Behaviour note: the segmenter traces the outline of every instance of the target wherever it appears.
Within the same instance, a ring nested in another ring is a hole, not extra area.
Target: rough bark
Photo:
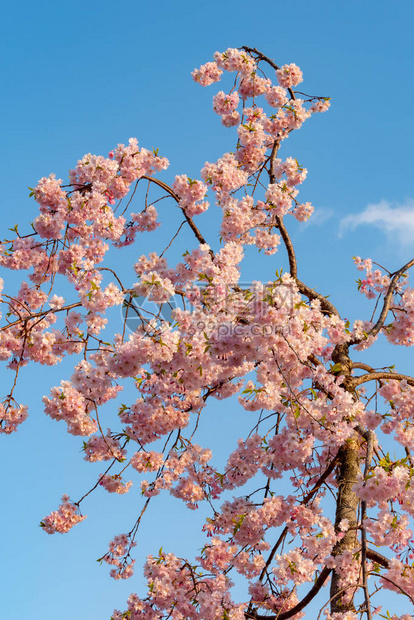
[[[342,519],[348,519],[349,523],[349,528],[343,537],[336,546],[333,552],[334,556],[342,554],[345,550],[353,551],[358,547],[357,528],[357,520],[358,498],[353,490],[359,471],[359,448],[357,438],[348,440],[344,446],[340,449],[340,462],[338,470],[338,486],[337,501],[335,521],[336,530]],[[340,575],[334,569],[331,584],[331,612],[341,612],[354,610],[353,599],[353,593],[346,591],[342,591],[342,587],[340,581]]]
[[[338,530],[339,523],[344,519],[348,519],[349,527],[344,536],[333,549],[333,556],[341,555],[346,550],[353,552],[359,548],[358,541],[357,528],[358,522],[357,515],[359,500],[353,489],[360,471],[359,440],[356,436],[347,441],[341,448],[339,452],[339,461],[337,477],[338,485],[335,521],[335,529]],[[354,610],[353,593],[348,590],[343,590],[339,573],[335,569],[332,574],[331,589],[331,613],[349,611]],[[355,393],[351,374],[352,370],[352,363],[349,357],[347,345],[338,345],[332,356],[333,362],[341,364],[344,377],[343,387],[350,392]]]

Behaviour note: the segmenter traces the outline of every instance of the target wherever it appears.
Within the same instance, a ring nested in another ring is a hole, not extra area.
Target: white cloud
[[[369,204],[363,211],[358,214],[349,215],[341,219],[339,233],[341,237],[346,231],[354,229],[362,225],[367,225],[374,226],[385,232],[389,237],[403,245],[412,244],[414,241],[414,199],[409,199],[403,204],[393,203],[383,200],[376,204]]]
[[[314,212],[309,219],[301,224],[301,230],[309,226],[320,226],[333,217],[335,213],[333,208],[328,207],[316,207]]]

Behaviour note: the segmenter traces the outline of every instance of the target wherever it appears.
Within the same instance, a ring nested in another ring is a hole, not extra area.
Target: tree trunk
[[[357,513],[359,501],[353,489],[356,482],[360,469],[359,449],[358,438],[354,436],[345,442],[340,451],[337,477],[338,483],[338,488],[336,504],[335,529],[339,532],[339,524],[343,519],[347,519],[349,523],[349,528],[342,539],[338,542],[333,551],[334,556],[340,555],[347,550],[354,552],[358,547],[357,524]],[[354,611],[354,592],[344,591],[338,571],[333,570],[330,593],[331,599],[331,613],[350,611]],[[344,377],[342,387],[355,396],[355,391],[352,381],[352,363],[349,356],[349,349],[347,345],[337,345],[332,355],[332,360],[341,365],[341,373]]]
[[[352,552],[358,548],[357,525],[357,520],[358,498],[353,490],[360,469],[359,464],[359,448],[357,438],[352,438],[340,449],[340,463],[338,467],[338,489],[335,522],[335,527],[338,531],[338,526],[342,519],[348,519],[349,523],[349,528],[342,539],[337,544],[333,552],[334,556],[341,555],[346,549]],[[340,576],[335,569],[332,576],[330,595],[331,595],[331,612],[341,612],[354,610],[353,597],[353,593],[346,591],[342,591],[342,587],[340,581]]]

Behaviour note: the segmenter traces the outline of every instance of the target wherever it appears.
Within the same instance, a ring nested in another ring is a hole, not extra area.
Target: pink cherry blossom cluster
[[[366,519],[366,528],[372,538],[374,544],[380,547],[388,547],[394,550],[401,551],[406,548],[412,540],[413,533],[409,528],[409,519],[406,514],[400,517],[386,510],[381,510],[375,519]]]
[[[296,64],[292,63],[291,64],[282,66],[279,70],[276,71],[277,78],[280,85],[285,88],[289,88],[293,86],[296,86],[303,81],[303,76],[302,72]]]
[[[96,432],[97,428],[97,423],[89,414],[91,406],[86,400],[84,396],[68,381],[62,381],[60,388],[52,388],[51,393],[51,398],[45,396],[43,400],[45,407],[45,413],[55,420],[63,420],[67,422],[69,432],[75,435],[82,435],[87,436]]]
[[[46,516],[40,524],[44,531],[49,534],[60,533],[62,534],[67,532],[75,525],[83,521],[87,517],[79,515],[77,506],[71,502],[69,496],[63,494],[62,498],[62,502],[57,511],[53,511],[50,515]]]
[[[414,566],[402,562],[393,557],[389,563],[389,567],[381,580],[383,587],[389,590],[397,592],[405,592],[412,598],[414,594]]]
[[[192,72],[192,76],[194,80],[203,86],[208,86],[220,80],[222,72],[219,68],[215,62],[210,62],[203,65],[198,69],[196,69]]]
[[[98,560],[103,561],[114,567],[110,572],[110,576],[116,579],[127,579],[133,576],[135,560],[131,559],[130,554],[131,549],[136,546],[136,542],[132,541],[130,535],[126,534],[116,535],[110,542],[108,552]]]
[[[119,439],[112,436],[109,428],[105,436],[91,436],[84,444],[83,449],[85,454],[84,459],[90,462],[105,461],[115,459],[121,462],[125,459],[126,453],[125,449],[121,448]]]
[[[413,449],[414,445],[414,433],[413,429],[414,423],[414,408],[413,406],[414,388],[405,381],[396,381],[390,380],[380,388],[379,392],[384,399],[389,403],[392,415],[384,416],[381,427],[386,434],[394,433],[395,439],[406,449]]]
[[[358,281],[358,287],[361,293],[363,293],[369,299],[375,298],[377,294],[383,294],[387,290],[390,283],[390,278],[387,276],[382,274],[381,270],[377,269],[373,270],[372,261],[371,259],[367,259],[363,260],[359,257],[354,257],[354,261],[359,271],[366,271],[366,277],[362,280]]]
[[[104,474],[106,475],[101,475],[99,483],[102,486],[110,493],[124,494],[128,492],[132,485],[132,481],[126,482],[123,480],[119,474],[112,475]]]
[[[396,299],[393,308],[395,319],[386,331],[388,340],[392,343],[407,346],[412,346],[414,342],[414,292],[412,288],[408,287],[408,282],[407,285],[400,295],[399,299]]]
[[[9,401],[4,403],[0,403],[0,433],[9,434],[17,430],[17,428],[20,424],[24,422],[28,415],[28,406],[20,405],[12,406]]]
[[[185,175],[180,175],[176,177],[172,186],[173,190],[177,193],[180,199],[179,206],[191,217],[197,215],[207,210],[209,204],[207,201],[199,202],[206,196],[207,190],[207,186],[203,183],[197,180],[190,179]]]
[[[238,125],[240,121],[240,114],[237,110],[240,98],[236,90],[235,92],[226,95],[222,90],[213,97],[213,108],[216,113],[221,116],[222,122],[225,126],[231,126]]]
[[[137,295],[141,295],[148,298],[149,301],[153,301],[158,303],[162,303],[166,302],[174,295],[175,291],[173,284],[168,278],[161,278],[157,272],[152,271],[145,274],[145,278],[141,278],[140,282],[134,285],[134,290]]]
[[[213,99],[213,107],[222,117],[223,123],[229,126],[238,125],[238,145],[233,163],[233,169],[228,167],[231,155],[227,155],[215,164],[206,164],[203,170],[203,177],[218,194],[224,215],[222,232],[229,239],[228,229],[237,226],[238,236],[243,243],[253,243],[268,254],[275,253],[279,240],[278,235],[270,231],[276,224],[275,215],[283,215],[289,211],[300,221],[306,220],[313,213],[313,207],[309,202],[302,204],[296,201],[297,190],[293,188],[305,179],[307,170],[300,167],[291,157],[287,159],[284,168],[276,165],[275,175],[286,172],[287,180],[279,185],[274,185],[273,194],[278,190],[278,197],[273,196],[275,204],[265,197],[270,204],[266,215],[264,203],[259,201],[256,208],[253,202],[245,212],[246,225],[242,227],[239,215],[240,206],[247,207],[247,203],[235,204],[230,195],[244,182],[236,180],[236,170],[239,177],[242,170],[251,175],[263,165],[275,139],[279,141],[287,137],[291,131],[300,127],[313,111],[322,111],[323,105],[306,109],[302,100],[290,97],[286,89],[300,82],[303,76],[295,64],[286,65],[277,71],[277,76],[283,85],[273,87],[270,80],[259,77],[256,72],[256,63],[244,62],[245,53],[239,50],[231,49],[222,54],[216,54],[215,58],[220,67],[227,71],[237,71],[240,80],[239,89],[226,96],[222,90]],[[255,102],[253,107],[244,107],[243,116],[239,121],[240,114],[236,111],[239,95],[244,99],[258,97],[264,94],[269,106],[278,108],[276,115],[269,116]],[[263,211],[257,216],[254,212],[255,208]],[[329,102],[324,102],[326,109]]]
[[[154,451],[149,451],[147,452],[138,452],[133,455],[130,462],[132,467],[140,473],[144,473],[149,472],[156,471],[161,468],[164,462],[164,456],[162,453],[158,453]]]

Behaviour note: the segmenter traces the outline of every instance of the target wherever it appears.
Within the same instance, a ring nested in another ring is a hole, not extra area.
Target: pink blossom
[[[222,90],[213,97],[213,108],[216,113],[220,115],[229,115],[235,111],[238,105],[239,101],[239,97],[236,91],[228,95],[226,95]]]
[[[161,467],[164,462],[164,458],[163,454],[151,451],[149,452],[139,452],[135,453],[131,459],[131,466],[139,472],[146,472],[157,471]]]
[[[215,52],[214,57],[218,67],[231,72],[235,71],[239,72],[243,75],[250,75],[254,70],[256,65],[252,57],[244,52],[244,51],[233,48],[228,48],[224,53]]]
[[[296,86],[303,81],[303,76],[302,72],[296,64],[292,63],[288,65],[283,65],[280,69],[276,71],[277,78],[280,85],[284,88],[288,88],[294,86]]]
[[[21,423],[24,422],[28,415],[28,407],[23,405],[12,406],[10,403],[4,403],[0,405],[0,433],[7,434],[14,432]]]
[[[77,513],[77,506],[71,502],[69,496],[63,494],[62,498],[62,502],[57,511],[52,512],[51,514],[44,518],[40,525],[48,534],[60,533],[62,534],[67,532],[75,525],[87,518]]]
[[[115,579],[129,579],[133,574],[135,560],[130,558],[130,550],[137,545],[135,541],[131,540],[130,535],[124,534],[114,536],[114,539],[110,541],[108,552],[98,561],[104,561],[108,564],[115,567],[110,572],[110,576]]]
[[[169,279],[160,277],[158,273],[154,271],[150,271],[141,278],[141,281],[134,285],[134,289],[137,295],[147,296],[150,301],[161,303],[166,302],[174,295],[175,291],[173,284]]]
[[[131,481],[127,482],[123,481],[119,475],[102,475],[101,473],[99,484],[105,488],[108,492],[112,493],[123,494],[127,493],[132,485]]]
[[[240,169],[234,155],[228,153],[218,160],[216,164],[211,164],[207,162],[201,172],[203,178],[206,183],[211,184],[214,190],[219,194],[226,194],[234,190],[239,188],[245,184],[247,180],[247,174]]]
[[[222,124],[227,127],[231,127],[235,126],[239,124],[241,119],[240,113],[236,111],[233,112],[228,114],[226,114],[222,115]]]
[[[285,89],[280,86],[272,86],[266,91],[265,96],[266,100],[270,106],[275,107],[281,107],[287,103],[288,99],[287,93]]]
[[[219,68],[215,62],[208,62],[200,67],[199,69],[194,69],[191,75],[196,82],[203,86],[207,86],[211,84],[220,80],[223,71]]]
[[[310,112],[314,113],[317,112],[324,112],[328,110],[330,106],[330,102],[329,98],[324,98],[326,99],[319,99],[313,103],[311,107],[310,108]]]

